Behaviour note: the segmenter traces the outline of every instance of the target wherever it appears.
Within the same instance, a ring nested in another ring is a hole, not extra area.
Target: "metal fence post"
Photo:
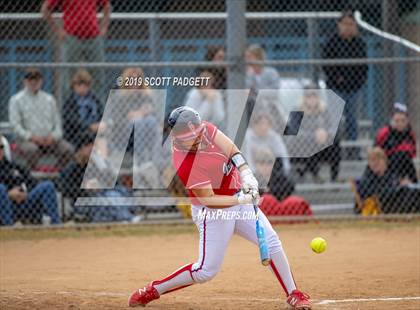
[[[311,18],[307,18],[306,21],[308,32],[308,47],[309,55],[308,55],[310,59],[315,59],[317,58],[316,43],[317,38],[316,31],[316,27],[315,20]],[[317,81],[317,71],[316,66],[311,66],[309,67],[309,71],[308,73],[311,78],[312,81],[316,83]]]
[[[228,89],[245,89],[245,66],[243,57],[246,46],[246,21],[245,17],[246,5],[246,0],[240,0],[232,1],[226,0],[227,14],[228,15],[226,21],[227,25],[226,29],[227,33],[227,59],[233,64],[228,67],[228,82],[227,80]],[[227,134],[232,137],[234,133],[233,122],[229,121],[238,112],[237,108],[241,106],[237,96],[228,91],[227,102]]]
[[[393,102],[395,99],[395,94],[394,87],[395,81],[394,77],[395,69],[395,65],[391,64],[385,64],[383,68],[384,84],[384,88],[386,91],[383,95],[383,108],[380,110],[384,112],[392,110]],[[397,8],[397,3],[393,0],[384,0],[382,3],[382,29],[388,32],[392,32],[393,28],[395,28],[391,23],[392,18],[398,20]],[[393,43],[388,40],[384,40],[382,45],[383,49],[383,57],[394,57],[394,47]],[[382,115],[382,123],[386,122],[389,115]]]
[[[158,21],[154,18],[152,18],[148,20],[149,36],[149,46],[151,58],[152,61],[160,61],[159,46],[159,28]],[[157,72],[156,68],[153,68],[151,75],[156,76],[158,72]]]

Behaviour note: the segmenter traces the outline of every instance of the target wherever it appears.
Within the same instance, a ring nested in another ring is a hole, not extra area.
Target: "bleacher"
[[[0,62],[37,62],[48,63],[56,61],[54,54],[53,44],[47,39],[0,39]],[[176,61],[181,60],[198,61],[203,60],[207,47],[226,44],[223,39],[213,38],[175,39],[171,38],[163,39],[159,43],[160,47],[158,52],[160,61]],[[291,36],[281,37],[249,37],[249,43],[258,43],[265,47],[268,59],[306,59],[310,57],[307,37]],[[152,60],[149,39],[125,39],[113,38],[106,40],[106,61],[111,62],[125,62],[148,61]],[[376,128],[382,121],[376,110],[376,104],[382,100],[379,88],[383,77],[377,72],[378,68],[372,67],[369,71],[368,78],[363,96],[366,108],[365,114],[368,119],[374,120]],[[8,100],[20,87],[23,76],[22,70],[12,68],[0,76],[0,107],[6,108]],[[290,76],[302,78],[308,77],[308,67],[303,65],[280,67],[276,68],[282,76]],[[382,57],[381,40],[376,37],[366,36],[368,57]],[[44,90],[54,93],[55,86],[53,69],[44,69]],[[119,75],[119,71],[115,69],[107,69],[106,74],[107,88],[115,87],[115,78]],[[182,100],[187,90],[181,88],[175,93],[169,89],[169,102]],[[175,74],[179,69],[167,67],[158,73],[163,76],[170,76]],[[315,43],[320,47],[325,41],[325,37],[320,36]],[[182,69],[183,74],[194,74],[196,69]],[[6,116],[3,109],[0,120],[5,120]],[[401,93],[400,100],[404,101],[406,93]],[[403,67],[400,72],[405,72]],[[404,51],[400,50],[402,55]]]
[[[351,213],[353,208],[353,195],[348,180],[361,177],[367,163],[364,155],[361,161],[357,161],[343,159],[340,164],[340,171],[339,178],[340,182],[334,183],[327,182],[319,183],[314,183],[303,180],[296,185],[296,194],[305,198],[310,204],[315,214],[336,214]],[[369,145],[373,145],[371,140],[360,140],[351,142],[347,141],[342,141],[342,147],[344,150],[348,147],[359,147],[362,151]],[[57,172],[51,172],[33,171],[32,174],[35,178],[42,179],[55,179],[59,176]],[[67,213],[71,209],[66,201],[61,199],[61,194],[58,192],[61,211]],[[11,129],[9,124],[4,122],[0,124],[0,133],[5,134],[10,134]],[[320,172],[320,178],[326,181],[329,177],[328,167],[323,166]],[[166,217],[169,215],[161,213],[161,215]],[[158,214],[154,214],[154,217],[161,216]],[[366,152],[361,151],[361,155]],[[174,214],[172,216],[178,216]]]
[[[377,114],[377,104],[382,101],[381,84],[383,77],[376,66],[370,66],[367,83],[362,96],[364,102],[361,114],[362,118],[359,122],[360,138],[356,141],[340,141],[344,153],[347,148],[358,148],[362,159],[358,161],[345,159],[341,160],[340,168],[339,183],[311,183],[305,182],[297,184],[296,193],[306,198],[311,204],[315,213],[332,212],[350,212],[353,204],[353,198],[348,180],[352,178],[360,177],[366,165],[366,148],[372,144],[373,133],[384,120],[382,115]],[[42,38],[34,39],[15,39],[1,38],[0,43],[0,62],[42,62],[46,63],[55,62],[53,45],[50,40]],[[159,50],[155,52],[157,59],[161,61],[193,60],[198,61],[203,60],[207,47],[217,45],[225,45],[224,38],[213,38],[206,36],[192,39],[178,38],[159,38]],[[249,43],[259,43],[266,49],[268,59],[310,59],[308,39],[299,32],[290,36],[269,36],[249,37]],[[125,62],[150,61],[152,52],[150,40],[141,36],[135,39],[131,38],[120,38],[115,36],[106,40],[106,61],[111,62]],[[0,119],[6,120],[0,124],[0,132],[10,135],[10,127],[6,119],[8,99],[17,92],[20,87],[23,75],[20,70],[12,68],[0,76],[0,108],[2,112]],[[308,78],[308,67],[303,65],[276,68],[282,77],[303,78]],[[366,35],[368,57],[373,58],[382,56],[381,38]],[[53,93],[56,88],[53,69],[44,69],[44,89]],[[187,90],[178,88],[176,94],[169,89],[168,102],[181,102]],[[114,87],[115,78],[120,72],[115,69],[106,69],[106,75],[107,87]],[[34,172],[34,176],[38,178],[55,178],[57,173]],[[158,73],[167,76],[174,75],[179,69],[167,67]],[[316,38],[315,45],[320,46],[325,42],[326,38],[321,36]],[[321,178],[328,180],[328,171],[324,167],[321,171]],[[195,74],[195,69],[182,69],[182,74]],[[406,94],[402,93],[400,97],[403,102]],[[399,71],[403,74],[407,71],[403,68]],[[407,65],[401,63],[401,68]],[[399,53],[405,53],[403,49]],[[395,89],[403,89],[402,86]]]

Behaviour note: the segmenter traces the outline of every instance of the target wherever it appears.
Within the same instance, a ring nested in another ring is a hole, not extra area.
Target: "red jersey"
[[[53,10],[61,7],[63,14],[64,29],[66,33],[81,39],[85,39],[94,38],[98,36],[100,32],[98,19],[96,15],[99,8],[101,8],[109,4],[109,0],[48,0],[48,8],[53,9]]]
[[[217,127],[208,122],[203,122],[205,125],[203,141],[206,145],[206,147],[195,152],[180,149],[173,145],[173,163],[179,177],[189,192],[193,204],[200,204],[191,189],[203,187],[210,184],[215,194],[220,195],[233,195],[241,189],[240,177],[237,168],[233,166],[230,160],[214,142],[217,131]]]
[[[411,158],[416,158],[416,139],[414,131],[411,128],[411,126],[407,129],[401,132],[400,132],[395,129],[393,129],[391,125],[387,125],[379,130],[376,137],[376,144],[385,150],[386,154],[388,157],[396,153],[405,152],[409,154]]]

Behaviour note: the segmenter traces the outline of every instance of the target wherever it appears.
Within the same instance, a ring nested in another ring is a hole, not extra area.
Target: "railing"
[[[107,87],[114,87],[112,83],[120,70],[130,65],[141,66],[146,68],[165,68],[164,75],[172,75],[176,68],[188,68],[190,74],[194,74],[195,69],[208,63],[203,61],[207,45],[223,45],[224,39],[200,39],[196,40],[178,39],[168,39],[160,41],[162,60],[157,62],[151,62],[151,54],[137,52],[148,47],[148,40],[137,40],[107,39],[106,44],[106,58],[108,62],[100,65],[107,68],[106,79],[110,83]],[[67,65],[84,66],[86,64],[66,64],[54,63],[53,55],[54,55],[53,47],[47,39],[41,40],[0,40],[0,50],[6,51],[0,54],[0,67],[9,67],[6,74],[0,74],[0,82],[3,86],[0,90],[0,107],[7,107],[8,99],[20,89],[24,74],[15,67],[36,66],[45,67],[44,88],[49,92],[53,92],[53,81],[54,77],[52,69],[63,67]],[[336,64],[337,60],[330,60],[310,59],[309,51],[306,38],[298,37],[278,38],[261,37],[249,39],[250,43],[259,43],[265,47],[270,58],[276,60],[267,60],[267,64],[276,66],[282,76],[290,74],[301,76],[309,76],[308,65],[320,65],[332,63]],[[367,41],[369,58],[363,61],[370,64],[384,64],[396,60],[401,62],[399,83],[403,83],[406,66],[405,62],[414,61],[409,58],[385,59],[380,57],[382,52],[379,38],[369,37]],[[369,117],[374,114],[375,102],[380,102],[381,92],[377,90],[382,78],[377,72],[378,68],[373,66],[369,72],[365,93]],[[403,102],[406,95],[404,91],[405,87],[400,86],[395,88],[400,92],[399,96]],[[324,42],[325,38],[321,37],[316,40],[318,45]],[[38,52],[34,53],[24,47],[31,47]],[[176,51],[178,47],[184,47],[183,52]],[[339,62],[348,63],[353,63],[347,59]],[[191,61],[181,61],[187,58]],[[355,60],[360,64],[360,60]],[[182,97],[182,93],[177,97]]]

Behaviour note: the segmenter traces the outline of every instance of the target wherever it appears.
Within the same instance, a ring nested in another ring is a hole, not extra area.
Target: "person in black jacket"
[[[256,150],[255,157],[255,167],[252,169],[255,171],[255,175],[258,181],[261,186],[260,193],[261,197],[265,193],[273,195],[278,201],[282,201],[289,196],[294,192],[295,187],[294,183],[290,180],[284,172],[283,165],[281,158],[276,158],[270,149],[266,148],[261,148]]]
[[[85,133],[90,133],[94,134],[103,132],[105,128],[104,124],[100,123],[101,115],[101,104],[98,98],[91,91],[92,78],[86,69],[79,69],[72,78],[72,84],[71,82],[72,91],[65,103],[63,107],[63,120],[64,138],[74,146],[76,146]]]
[[[364,200],[370,197],[377,196],[381,205],[382,212],[387,213],[412,212],[420,212],[420,187],[406,179],[399,179],[397,175],[388,168],[387,157],[384,151],[380,147],[375,147],[368,152],[368,165],[362,177],[359,181],[359,187],[358,189],[361,199]]]
[[[28,220],[32,223],[40,223],[42,219],[42,215],[45,214],[49,216],[52,224],[59,224],[60,222],[55,186],[51,181],[43,181],[38,183],[29,173],[26,169],[5,158],[3,142],[0,141],[0,220],[2,225],[13,225],[15,221],[22,220]]]
[[[61,171],[59,180],[61,191],[64,197],[69,198],[73,205],[79,197],[98,197],[119,198],[129,196],[131,192],[125,187],[118,184],[112,188],[109,188],[109,184],[113,183],[113,177],[114,173],[110,164],[93,149],[94,142],[94,138],[92,134],[84,134],[78,142],[73,160]],[[74,216],[84,221],[101,222],[123,221],[138,222],[141,218],[133,214],[128,206],[112,205],[79,206],[74,205]],[[91,165],[88,170],[88,163]]]
[[[332,89],[338,95],[346,102],[344,113],[346,119],[345,128],[347,139],[356,140],[358,135],[357,115],[357,109],[356,105],[359,97],[361,88],[366,83],[368,68],[367,64],[353,65],[349,65],[340,65],[324,66],[323,69],[326,75],[328,88]],[[337,25],[338,31],[328,41],[323,50],[323,58],[328,59],[340,59],[367,58],[366,44],[359,34],[356,21],[351,11],[346,11],[339,19]]]

